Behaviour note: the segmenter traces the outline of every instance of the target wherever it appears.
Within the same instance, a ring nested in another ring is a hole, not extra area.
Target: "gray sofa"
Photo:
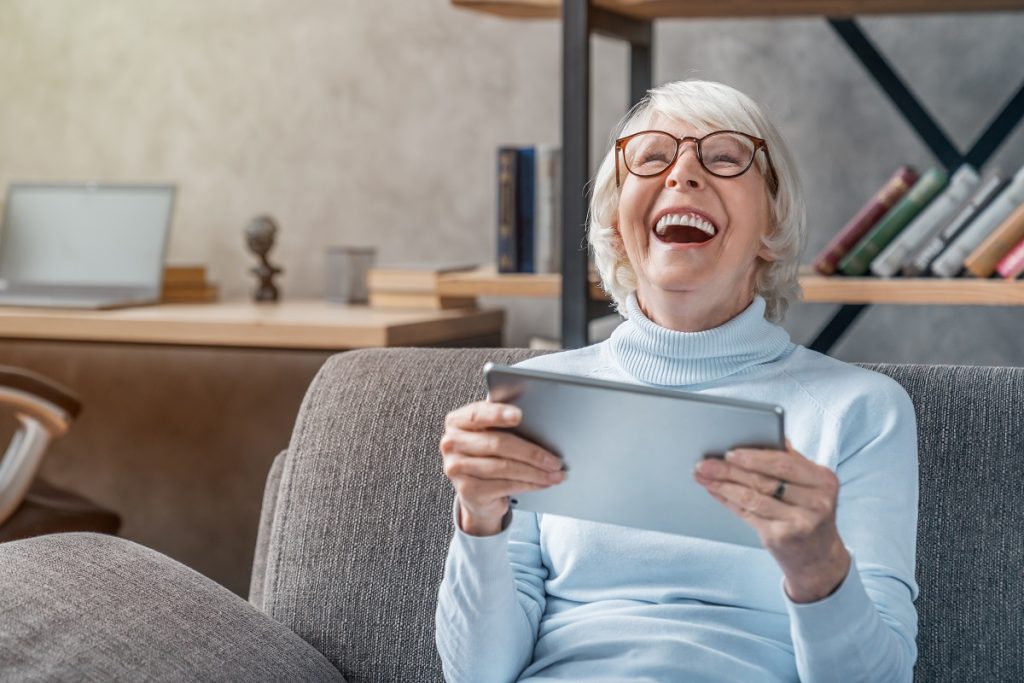
[[[304,400],[288,450],[277,458],[268,478],[249,603],[171,559],[121,539],[91,534],[54,535],[0,545],[0,676],[5,680],[433,681],[442,679],[433,643],[433,608],[450,532],[451,489],[441,472],[437,447],[446,411],[484,395],[480,368],[487,359],[511,364],[532,354],[521,350],[403,350],[358,351],[336,356],[323,367]],[[918,681],[1024,681],[1024,368],[887,365],[872,367],[897,379],[913,397],[919,421],[922,492],[918,559],[920,632]]]

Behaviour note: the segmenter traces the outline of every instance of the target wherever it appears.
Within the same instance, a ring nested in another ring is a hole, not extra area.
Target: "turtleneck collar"
[[[791,340],[785,329],[765,319],[766,302],[759,294],[743,312],[720,326],[697,332],[680,332],[661,327],[649,319],[642,311],[634,291],[629,296],[626,303],[628,318],[613,331],[610,340],[611,350],[622,369],[642,383],[666,386],[684,386],[714,381],[778,358],[790,348]]]

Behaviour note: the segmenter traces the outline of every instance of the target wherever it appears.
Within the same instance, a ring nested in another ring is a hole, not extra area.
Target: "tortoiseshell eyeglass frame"
[[[753,164],[758,150],[763,151],[767,165],[768,173],[766,179],[767,186],[772,196],[776,196],[779,185],[778,177],[765,140],[743,132],[731,130],[722,130],[714,131],[700,138],[691,136],[679,138],[665,131],[655,130],[643,130],[615,140],[616,182],[616,186],[621,187],[620,155],[624,165],[629,173],[644,178],[655,177],[671,169],[678,160],[680,151],[685,143],[690,142],[694,143],[697,158],[702,168],[711,175],[722,178],[732,178],[741,176],[748,171]],[[701,152],[701,143],[707,138],[724,133],[728,133],[741,136],[751,141],[755,147],[748,166],[738,173],[730,175],[724,175],[714,172],[705,165]],[[665,169],[653,174],[645,175],[635,173],[625,161],[625,148],[629,141],[634,138],[649,133],[655,133],[664,135],[676,141],[676,148],[672,163],[668,164]]]

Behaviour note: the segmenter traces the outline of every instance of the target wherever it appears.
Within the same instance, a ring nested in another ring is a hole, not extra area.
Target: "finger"
[[[454,428],[468,430],[481,430],[495,428],[506,428],[513,427],[519,424],[522,416],[521,411],[517,406],[488,401],[480,401],[465,405],[447,414],[445,421],[446,428]]]
[[[562,459],[537,445],[511,433],[491,430],[487,431],[468,431],[454,430],[445,433],[441,440],[440,449],[443,454],[457,453],[463,455],[483,457],[498,457],[517,461],[544,471],[555,471],[564,469]]]
[[[813,487],[822,486],[831,471],[820,466],[801,455],[794,457],[794,452],[764,449],[735,449],[726,453],[725,462],[739,468],[778,480],[783,480],[791,484]]]
[[[452,480],[462,477],[468,477],[485,480],[505,480],[538,485],[546,487],[564,481],[565,471],[546,471],[517,461],[495,457],[482,457],[455,454],[444,457],[444,472]]]
[[[698,464],[695,472],[704,478],[715,481],[731,482],[742,485],[755,490],[764,495],[773,497],[782,480],[745,469],[718,459],[705,459]],[[803,501],[808,500],[812,491],[805,487],[785,481],[782,502],[793,505],[798,505]]]
[[[511,480],[479,479],[467,476],[456,488],[460,499],[464,504],[468,501],[475,501],[479,504],[487,505],[504,498],[526,492],[544,489],[551,485],[530,484],[519,481]]]
[[[760,526],[768,523],[768,520],[759,517],[742,509],[734,503],[717,493],[709,491],[712,497],[742,519],[748,521],[760,532]]]
[[[750,515],[769,520],[778,520],[792,518],[797,508],[779,501],[754,489],[735,483],[706,479],[702,482],[698,474],[698,481],[707,488],[712,495],[731,505],[729,507],[743,516]]]

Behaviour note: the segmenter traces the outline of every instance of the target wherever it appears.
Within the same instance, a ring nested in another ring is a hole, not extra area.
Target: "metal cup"
[[[326,249],[326,297],[328,301],[345,304],[362,304],[368,302],[368,288],[367,284],[368,274],[376,260],[376,249],[372,247],[358,247],[336,246]]]

